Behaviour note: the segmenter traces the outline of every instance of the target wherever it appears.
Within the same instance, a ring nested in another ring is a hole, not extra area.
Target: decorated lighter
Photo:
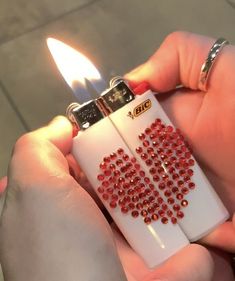
[[[202,237],[228,218],[228,213],[193,157],[188,146],[179,130],[174,128],[159,104],[151,90],[147,90],[141,95],[136,95],[122,79],[114,79],[109,89],[99,92],[100,96],[81,105],[74,103],[67,108],[67,116],[79,130],[73,141],[73,154],[100,198],[127,240],[133,248],[145,261],[149,267],[153,267],[161,263],[189,243]],[[83,82],[83,88],[89,81],[95,90],[100,89],[103,83],[100,78],[92,79],[83,74],[83,81],[80,76],[75,79],[69,78],[63,73],[66,80],[77,94],[79,88],[79,83]],[[68,51],[72,51],[70,47],[60,42],[59,44]],[[59,59],[53,52],[53,44],[48,44],[54,58]],[[74,84],[74,80],[81,81]]]

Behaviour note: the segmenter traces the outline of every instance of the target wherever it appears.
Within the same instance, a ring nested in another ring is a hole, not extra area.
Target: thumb
[[[209,252],[203,247],[199,245],[193,244],[186,247],[177,254],[173,256],[160,267],[154,270],[144,281],[204,281],[211,281],[213,274],[214,264],[211,256]]]
[[[177,85],[182,84],[186,87],[193,89],[198,89],[198,83],[201,67],[207,57],[209,51],[214,41],[214,39],[186,32],[174,32],[167,37],[154,55],[144,64],[126,75],[125,78],[135,85],[142,81],[145,81],[149,83],[153,90],[160,92],[165,92],[174,89]]]

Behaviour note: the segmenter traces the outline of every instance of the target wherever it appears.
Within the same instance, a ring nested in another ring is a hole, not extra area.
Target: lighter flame
[[[47,44],[49,49],[54,59],[56,64],[65,80],[72,89],[74,83],[79,82],[85,87],[85,78],[89,80],[89,81],[100,80],[102,79],[99,72],[89,59],[82,54],[71,47],[60,41],[56,39],[52,38],[47,38]]]

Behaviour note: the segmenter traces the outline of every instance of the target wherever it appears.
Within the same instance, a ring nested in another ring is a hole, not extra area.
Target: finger
[[[6,176],[1,179],[0,180],[0,197],[5,190],[7,185],[7,177]]]
[[[217,227],[213,232],[208,235],[204,237],[200,240],[200,243],[205,244],[209,246],[216,247],[228,252],[234,253],[235,251],[235,228],[232,222],[227,222]]]
[[[151,270],[145,265],[143,261],[130,247],[128,243],[123,239],[122,235],[118,232],[116,228],[113,228],[113,231],[119,255],[121,260],[127,276],[131,276],[134,280],[139,281],[189,281],[211,281],[213,275],[214,265],[213,260],[209,252],[203,247],[199,245],[193,244],[186,247],[170,258],[166,262],[152,270]]]
[[[148,82],[155,91],[162,92],[174,89],[177,85],[182,84],[186,87],[193,89],[198,89],[198,84],[199,76],[202,64],[204,63],[208,55],[208,53],[215,40],[214,39],[186,32],[174,32],[167,37],[154,55],[141,67],[126,75],[126,78],[134,83],[138,83],[142,81]],[[216,81],[219,75],[221,82],[221,71],[218,70],[224,68],[220,61],[225,58],[220,54],[216,60],[216,65],[214,65],[210,76],[210,81],[213,75],[213,81]],[[225,51],[226,46],[221,52]],[[217,75],[213,74],[217,71]]]
[[[46,126],[35,131],[24,135],[16,143],[10,164],[9,175],[9,180],[15,179],[23,184],[23,186],[26,181],[28,185],[34,182],[45,182],[54,178],[58,178],[65,174],[69,175],[68,164],[64,155],[68,153],[71,149],[72,143],[72,127],[69,121],[64,117],[57,117]]]

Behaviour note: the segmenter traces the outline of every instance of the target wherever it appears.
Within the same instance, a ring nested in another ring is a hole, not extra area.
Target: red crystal
[[[158,182],[160,179],[158,175],[154,175],[153,177],[153,181],[156,182]]]
[[[177,223],[177,219],[174,217],[172,217],[171,220],[172,224],[176,224]]]
[[[108,165],[104,162],[103,161],[100,165],[100,169],[105,170],[107,166]]]
[[[125,161],[129,160],[129,155],[125,154],[123,156],[123,160]]]
[[[151,218],[153,221],[157,221],[159,217],[158,216],[155,212],[151,217]]]
[[[174,212],[175,211],[179,211],[180,209],[180,205],[177,204],[173,205]]]
[[[151,129],[150,128],[146,128],[145,131],[145,132],[148,136],[151,132]]]
[[[128,212],[128,208],[124,206],[121,208],[121,212],[123,213],[127,213]]]
[[[183,218],[184,217],[184,213],[182,211],[178,211],[177,214],[178,219],[179,218]]]
[[[175,201],[172,197],[167,200],[168,204],[174,204],[175,202]]]
[[[149,213],[145,210],[142,210],[141,212],[141,216],[146,217],[148,214]]]
[[[97,177],[98,180],[100,181],[104,180],[104,175],[103,174],[99,174]]]
[[[137,209],[141,210],[143,207],[142,203],[137,203],[136,206]]]
[[[168,218],[164,217],[161,219],[161,221],[163,224],[167,224],[168,222]]]
[[[151,222],[151,218],[147,217],[145,217],[144,221],[146,224],[150,224]]]
[[[134,209],[135,208],[135,204],[131,202],[128,204],[129,209]]]
[[[124,151],[122,148],[119,148],[117,151],[118,154],[121,155],[125,152]]]
[[[108,200],[109,196],[108,194],[104,193],[102,196],[102,197],[105,201]]]
[[[188,194],[189,191],[188,188],[184,188],[186,187],[182,188],[182,190],[181,190],[183,194]]]
[[[102,187],[98,187],[98,189],[97,189],[99,193],[103,193],[104,192],[104,188]]]
[[[145,134],[142,133],[138,136],[140,140],[144,140],[145,138]]]
[[[195,188],[195,184],[192,182],[191,181],[188,185],[188,186],[191,190]]]
[[[179,193],[176,195],[176,197],[178,200],[182,200],[183,198],[183,194]]]
[[[188,206],[188,201],[186,200],[182,200],[181,203],[182,206],[184,207]]]
[[[149,142],[150,141],[147,140],[143,141],[143,145],[144,147],[148,147],[149,146]]]
[[[116,201],[111,201],[110,204],[111,209],[112,208],[116,208],[117,206],[117,205]]]
[[[105,163],[109,163],[110,161],[110,157],[104,157],[103,160]]]
[[[188,173],[189,176],[193,176],[194,173],[192,169],[188,169],[187,173]]]
[[[143,152],[143,149],[141,147],[137,147],[139,148],[136,148],[136,152],[139,154]]]
[[[117,156],[117,154],[115,153],[111,153],[110,156],[110,157],[113,161]]]
[[[139,216],[139,212],[135,210],[136,211],[132,211],[131,215],[132,213],[132,217],[137,218]]]
[[[142,153],[141,155],[141,159],[146,160],[147,160],[148,156],[146,153]]]

